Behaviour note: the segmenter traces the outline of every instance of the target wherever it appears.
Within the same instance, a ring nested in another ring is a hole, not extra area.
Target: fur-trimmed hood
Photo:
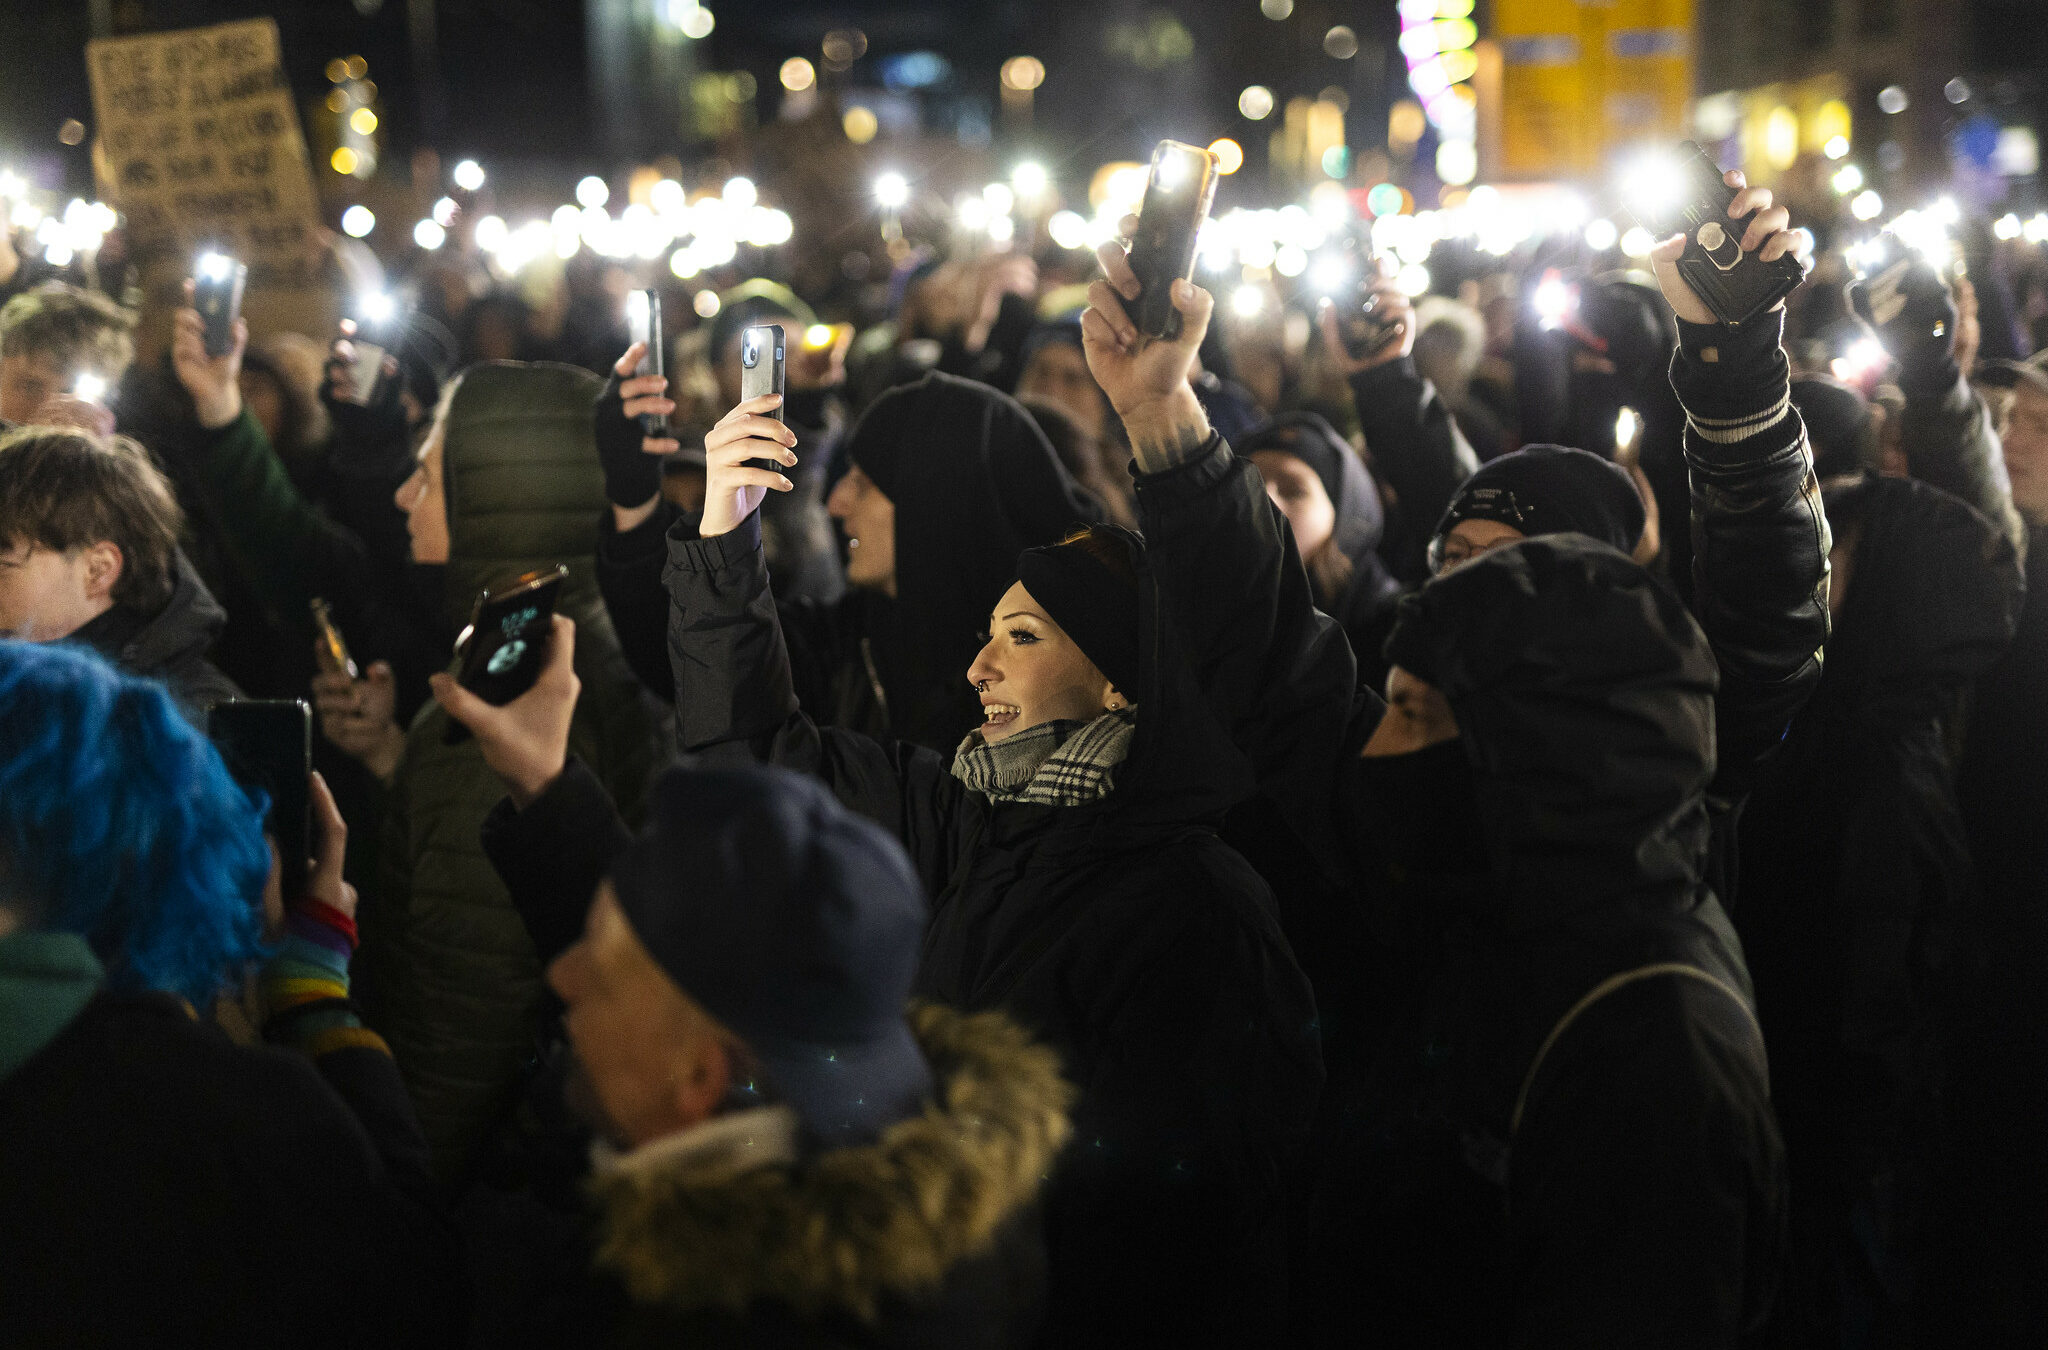
[[[913,1006],[910,1022],[938,1083],[938,1100],[867,1145],[831,1150],[799,1163],[759,1164],[759,1155],[740,1148],[642,1149],[599,1171],[590,1184],[601,1221],[596,1265],[618,1278],[634,1302],[680,1313],[713,1308],[739,1314],[758,1301],[774,1301],[805,1318],[838,1314],[873,1322],[884,1299],[916,1300],[935,1291],[953,1267],[988,1250],[1005,1222],[1033,1200],[1069,1134],[1070,1088],[1060,1076],[1057,1058],[1000,1013],[965,1014],[927,1003]]]

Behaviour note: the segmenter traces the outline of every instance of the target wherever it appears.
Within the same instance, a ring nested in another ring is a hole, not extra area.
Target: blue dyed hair
[[[263,951],[261,902],[271,858],[262,830],[264,799],[236,784],[213,747],[184,721],[161,686],[121,675],[93,653],[73,648],[0,640],[0,895],[35,928],[84,935],[106,969],[110,988],[171,992],[202,1008]]]

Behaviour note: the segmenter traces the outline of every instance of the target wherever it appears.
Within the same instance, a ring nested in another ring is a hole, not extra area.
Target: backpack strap
[[[1693,979],[1720,991],[1740,1008],[1748,1025],[1761,1042],[1762,1032],[1748,1001],[1736,990],[1719,978],[1697,967],[1678,962],[1664,962],[1647,965],[1612,975],[1592,988],[1563,1014],[1544,1039],[1523,1079],[1510,1116],[1508,1139],[1512,1142],[1519,1130],[1526,1106],[1539,1072],[1551,1050],[1575,1021],[1602,999],[1629,985],[1652,978],[1669,975]]]

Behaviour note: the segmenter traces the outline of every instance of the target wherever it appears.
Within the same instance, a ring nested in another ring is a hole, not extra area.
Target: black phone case
[[[1205,179],[1192,201],[1192,219],[1186,220],[1161,218],[1167,205],[1156,200],[1150,175],[1128,261],[1140,285],[1140,293],[1131,305],[1132,317],[1140,333],[1170,341],[1179,337],[1183,321],[1170,296],[1173,281],[1192,277],[1200,226],[1207,216],[1215,194],[1218,177],[1212,160],[1205,162]],[[1178,237],[1177,230],[1185,225],[1185,238]]]
[[[550,572],[526,574],[497,595],[487,588],[477,599],[470,625],[465,629],[457,648],[457,682],[488,703],[502,707],[533,687],[548,659],[552,634],[551,619],[567,568],[558,566]],[[450,718],[443,742],[453,745],[467,738],[468,729]]]
[[[225,356],[233,347],[233,324],[239,316],[248,272],[246,264],[236,261],[229,276],[218,280],[202,276],[194,280],[194,305],[202,320],[204,350],[209,357]]]
[[[1682,230],[1686,236],[1685,250],[1676,265],[1680,275],[1720,322],[1739,325],[1769,311],[1805,280],[1805,267],[1790,253],[1770,263],[1742,250],[1740,242],[1754,215],[1731,219],[1726,212],[1737,193],[1723,181],[1721,169],[1696,142],[1683,142],[1679,148],[1689,188],[1687,204],[1669,219],[1648,219],[1638,214],[1638,222],[1661,238]]]
[[[665,343],[659,290],[650,288],[644,291],[647,304],[646,330],[641,336],[647,343],[647,352],[641,363],[639,373],[665,376]],[[642,414],[639,418],[644,437],[665,438],[673,434],[668,416],[664,414]]]
[[[281,889],[287,900],[303,897],[308,883],[312,841],[310,789],[312,716],[310,706],[301,700],[237,700],[215,704],[207,713],[207,732],[233,777],[244,786],[261,788],[271,799],[264,827],[275,841],[281,864]]]
[[[751,325],[743,331],[742,342],[746,341],[746,334],[763,332],[771,335],[772,352],[764,350],[761,358],[753,368],[742,365],[741,386],[741,402],[769,394],[786,395],[786,341],[784,329],[778,324]],[[783,473],[786,467],[780,463],[767,460],[746,461],[746,466]],[[779,422],[785,422],[784,407],[780,406],[766,415]]]

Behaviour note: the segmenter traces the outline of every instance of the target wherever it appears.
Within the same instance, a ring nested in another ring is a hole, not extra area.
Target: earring
[[[1111,712],[1123,710],[1124,705],[1121,700],[1110,701],[1106,705],[1106,710]]]

